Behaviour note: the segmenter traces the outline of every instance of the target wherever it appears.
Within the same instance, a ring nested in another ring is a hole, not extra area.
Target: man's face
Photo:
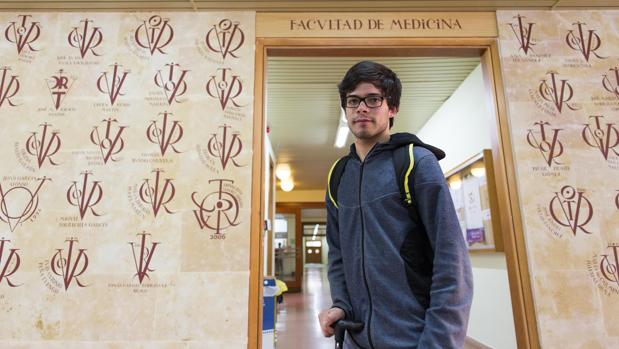
[[[389,119],[394,116],[396,112],[395,108],[390,108],[385,97],[381,105],[377,107],[368,107],[367,103],[372,106],[376,99],[365,100],[356,107],[347,107],[345,108],[348,127],[356,138],[362,140],[374,140],[389,136]],[[369,82],[362,82],[357,85],[355,89],[347,94],[347,99],[350,97],[357,97],[361,99],[369,96],[382,97],[382,91]]]

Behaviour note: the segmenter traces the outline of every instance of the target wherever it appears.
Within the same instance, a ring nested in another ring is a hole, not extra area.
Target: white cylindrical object
[[[287,179],[290,178],[291,174],[291,169],[289,164],[281,163],[283,164],[278,164],[276,168],[276,177],[282,181]]]
[[[280,182],[280,186],[282,190],[286,192],[290,192],[294,187],[294,183],[291,177],[287,179],[283,180]]]

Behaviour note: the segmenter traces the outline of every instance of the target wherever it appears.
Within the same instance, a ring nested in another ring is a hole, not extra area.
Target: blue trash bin
[[[262,338],[262,349],[271,349],[275,348],[275,332],[276,310],[276,294],[278,290],[274,278],[265,278],[263,284],[263,315]]]

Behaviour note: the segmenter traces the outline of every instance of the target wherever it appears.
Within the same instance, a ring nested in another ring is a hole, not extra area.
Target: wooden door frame
[[[486,91],[491,101],[490,106],[495,115],[492,145],[500,213],[500,218],[506,257],[513,315],[518,348],[540,348],[539,337],[533,300],[519,200],[516,185],[516,174],[503,85],[500,67],[497,38],[462,37],[458,38],[266,38],[256,37],[254,113],[254,178],[253,183],[260,183],[262,173],[258,170],[263,166],[261,157],[263,137],[264,121],[264,95],[266,63],[267,56],[305,56],[350,55],[353,50],[355,56],[431,56],[435,55],[466,56],[480,56]],[[262,250],[261,241],[255,231],[260,226],[259,221],[252,221],[250,288],[249,348],[259,348],[258,341],[254,342],[253,338],[261,338],[260,327],[261,319],[260,310],[261,288],[256,290],[262,275],[261,266],[254,264],[256,260],[255,254],[260,254]],[[253,186],[252,198],[259,198],[261,193],[255,193],[260,186]],[[252,214],[252,219],[260,216]]]

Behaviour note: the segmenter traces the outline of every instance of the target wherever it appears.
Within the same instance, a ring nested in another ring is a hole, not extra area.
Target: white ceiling
[[[338,149],[334,145],[340,114],[337,85],[349,67],[365,57],[269,57],[267,61],[266,118],[270,130],[269,137],[278,162],[291,164],[296,190],[324,189],[329,168],[335,160],[348,152],[348,146],[353,140],[350,135],[346,147]],[[380,58],[374,57],[370,59],[384,64],[398,74],[403,86],[400,110],[396,118],[392,132],[417,132],[451,94],[480,62],[479,57],[402,57]]]

